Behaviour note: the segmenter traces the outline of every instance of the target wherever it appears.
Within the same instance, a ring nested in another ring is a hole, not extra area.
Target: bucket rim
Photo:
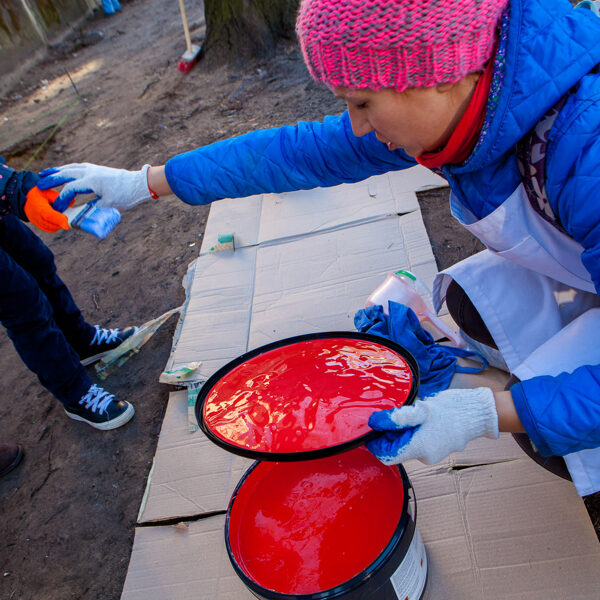
[[[210,376],[200,389],[195,404],[195,415],[200,428],[210,441],[231,453],[258,461],[291,462],[309,460],[327,457],[347,451],[360,446],[380,436],[381,432],[372,430],[362,435],[342,443],[311,450],[306,450],[290,452],[275,452],[247,449],[228,442],[214,433],[204,419],[203,410],[208,396],[215,385],[228,373],[248,360],[260,355],[282,347],[309,340],[344,338],[368,341],[381,345],[395,352],[405,360],[409,367],[412,377],[411,387],[404,405],[408,406],[414,403],[418,391],[420,375],[417,361],[407,349],[399,344],[387,338],[373,334],[351,331],[329,331],[297,335],[282,339],[256,348],[247,352],[228,362]]]
[[[359,573],[346,581],[332,588],[306,594],[288,594],[265,588],[251,579],[240,566],[234,554],[229,538],[229,530],[231,511],[235,500],[242,486],[250,475],[263,461],[255,461],[246,471],[238,483],[230,499],[227,510],[224,528],[225,544],[229,558],[235,572],[249,590],[260,598],[264,598],[263,594],[269,594],[269,600],[335,600],[343,595],[351,593],[369,580],[383,585],[397,568],[401,562],[412,540],[416,526],[416,516],[413,518],[409,510],[409,492],[414,489],[402,464],[387,467],[397,469],[401,477],[403,493],[403,500],[400,519],[389,541],[376,559]],[[404,545],[404,553],[394,556],[400,545]],[[409,534],[410,540],[406,539]]]

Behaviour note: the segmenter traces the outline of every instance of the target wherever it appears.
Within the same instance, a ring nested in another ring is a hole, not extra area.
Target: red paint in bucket
[[[250,353],[231,366],[227,366],[205,385],[200,419],[203,430],[216,442],[234,452],[269,453],[273,459],[280,459],[285,454],[309,453],[346,444],[372,433],[367,423],[372,411],[398,407],[412,400],[416,391],[416,364],[403,357],[399,346],[375,336],[339,333],[336,337],[308,336],[286,340],[269,350]]]
[[[295,463],[256,463],[239,485],[229,506],[226,530],[226,539],[232,562],[250,581],[279,594],[313,594],[339,586],[353,579],[375,564],[398,539],[394,539],[402,522],[406,525],[405,483],[399,469],[385,466],[362,447],[336,456]]]

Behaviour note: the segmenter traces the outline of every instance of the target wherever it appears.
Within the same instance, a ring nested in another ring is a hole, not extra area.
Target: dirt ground
[[[0,152],[13,167],[37,170],[54,165],[84,161],[124,168],[140,168],[144,163],[159,164],[182,151],[259,128],[295,123],[341,112],[344,108],[330,93],[311,82],[294,42],[282,43],[273,60],[214,68],[203,59],[185,76],[174,68],[185,48],[177,2],[158,0],[125,0],[122,13],[106,19],[99,13],[50,50],[47,59],[30,70],[16,87],[0,99]],[[27,454],[21,467],[0,481],[0,599],[74,599],[111,600],[119,598],[127,570],[137,513],[155,448],[168,395],[174,388],[156,383],[167,361],[176,322],[173,317],[136,356],[100,385],[136,405],[136,418],[124,428],[102,433],[66,418],[61,407],[19,360],[3,329],[0,334],[0,440],[20,442]],[[196,257],[209,208],[188,206],[173,198],[143,204],[124,215],[119,227],[104,241],[73,231],[41,236],[55,254],[58,270],[90,323],[116,327],[143,322],[183,303],[182,279],[189,263]],[[446,190],[421,195],[420,202],[440,269],[478,250],[478,242],[448,218]],[[203,10],[199,1],[187,10],[195,42],[203,36]],[[596,523],[596,499],[587,501]]]

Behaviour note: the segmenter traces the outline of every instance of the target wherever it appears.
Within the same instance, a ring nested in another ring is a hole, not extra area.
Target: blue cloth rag
[[[420,373],[420,380],[418,395],[422,398],[447,388],[455,372],[472,373],[479,373],[489,366],[487,362],[480,354],[454,347],[435,343],[431,334],[422,327],[412,308],[389,300],[388,305],[389,314],[385,314],[382,305],[370,306],[357,312],[354,318],[355,327],[360,332],[378,335],[396,342],[410,352],[418,364]],[[467,367],[459,366],[457,362],[457,356],[468,357],[481,361],[482,367]]]

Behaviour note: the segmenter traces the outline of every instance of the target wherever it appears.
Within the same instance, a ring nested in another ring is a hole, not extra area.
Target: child
[[[434,463],[478,436],[498,437],[498,431],[526,432],[541,455],[570,455],[569,467],[581,494],[600,490],[600,298],[600,74],[600,20],[590,10],[574,10],[567,0],[302,0],[296,29],[309,72],[346,102],[348,110],[340,117],[328,117],[321,122],[254,132],[176,156],[163,165],[132,172],[85,164],[48,170],[39,186],[48,188],[67,183],[56,203],[62,207],[83,190],[99,193],[104,205],[124,209],[143,201],[172,193],[189,204],[208,203],[220,198],[338,185],[421,163],[446,177],[452,190],[451,205],[454,216],[489,248],[439,274],[433,291],[438,309],[445,298],[459,325],[473,343],[482,343],[501,357],[516,380],[508,391],[493,393],[490,389],[448,390],[404,408],[373,414],[370,425],[386,433],[369,448],[386,464],[412,458]],[[547,197],[531,199],[540,189]],[[528,135],[535,125],[538,139]]]
[[[68,416],[102,430],[114,429],[128,422],[134,415],[133,406],[92,383],[84,367],[116,347],[135,332],[135,328],[105,329],[87,324],[66,286],[57,275],[53,255],[46,244],[20,221],[29,221],[41,230],[51,233],[69,228],[66,216],[54,210],[53,204],[57,195],[54,191],[42,191],[37,186],[38,176],[30,171],[18,172],[4,164],[4,159],[0,158],[0,319],[22,360],[38,377],[40,381],[63,405]],[[0,444],[0,474],[17,465],[22,453],[17,446]]]

